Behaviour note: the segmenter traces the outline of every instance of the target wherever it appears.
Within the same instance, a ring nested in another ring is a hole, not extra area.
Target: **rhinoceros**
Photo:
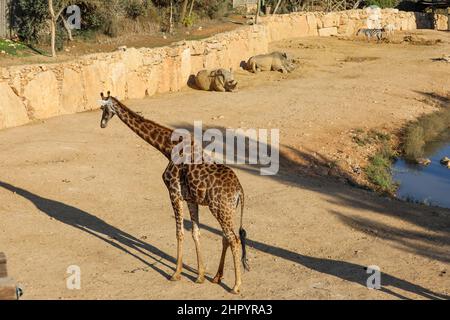
[[[261,71],[279,71],[283,73],[287,73],[293,71],[295,67],[293,63],[289,60],[286,53],[278,52],[274,52],[267,54],[254,56],[249,59],[247,63],[247,70],[255,73]]]
[[[199,89],[208,91],[231,92],[237,90],[237,82],[233,76],[232,70],[221,69],[209,70],[203,70],[199,72],[195,78],[195,84]]]

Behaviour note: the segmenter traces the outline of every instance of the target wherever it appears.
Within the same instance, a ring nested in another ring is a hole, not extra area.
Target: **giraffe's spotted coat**
[[[224,264],[227,248],[230,247],[232,252],[235,270],[235,285],[232,293],[240,292],[241,280],[239,252],[240,238],[234,231],[234,212],[241,201],[241,224],[242,218],[244,195],[243,189],[236,175],[229,167],[219,164],[175,164],[171,159],[172,148],[177,144],[171,140],[173,130],[162,126],[137,114],[113,97],[101,95],[105,103],[103,107],[102,127],[106,127],[107,123],[115,113],[130,129],[162,153],[170,161],[162,176],[164,182],[168,190],[176,221],[176,234],[178,245],[176,271],[170,280],[179,280],[182,269],[182,249],[184,237],[183,218],[183,201],[187,201],[192,224],[192,236],[196,247],[198,264],[198,283],[203,283],[205,271],[200,248],[200,237],[198,209],[199,205],[208,206],[212,214],[218,221],[223,231],[223,247],[218,272],[213,282],[220,283],[223,276]]]

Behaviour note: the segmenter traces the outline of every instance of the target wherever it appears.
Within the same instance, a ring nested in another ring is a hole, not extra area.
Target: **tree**
[[[261,0],[258,0],[257,2],[257,6],[255,18],[255,24],[258,24],[259,20],[259,18],[261,7]]]
[[[21,40],[29,44],[33,44],[38,40],[40,32],[44,28],[48,21],[48,6],[46,0],[35,0],[33,1],[27,0],[12,1],[13,8],[13,12],[15,19],[15,27],[17,28],[17,32]]]
[[[52,57],[56,57],[56,16],[54,10],[53,4],[53,0],[48,0],[48,7],[50,15],[50,19],[51,39],[51,43]]]
[[[60,18],[63,20],[63,24],[68,34],[69,40],[73,40],[70,28],[67,22],[62,15],[65,8],[70,4],[74,2],[74,0],[48,0],[48,11],[50,15],[50,21],[51,43],[52,57],[56,57],[56,33],[57,23]],[[57,12],[55,8],[60,8]],[[56,1],[56,6],[54,5]]]
[[[189,17],[193,16],[192,15],[194,5],[195,1],[196,0],[192,0],[189,13]]]
[[[181,13],[180,18],[180,22],[183,23],[184,23],[185,18],[186,16],[187,8],[189,0],[183,0]]]
[[[283,0],[278,0],[278,1],[275,8],[273,12],[273,14],[276,14],[280,5],[282,1]]]

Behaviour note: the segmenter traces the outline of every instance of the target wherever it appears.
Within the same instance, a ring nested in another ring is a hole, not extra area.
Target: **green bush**
[[[135,20],[141,16],[144,16],[146,13],[146,6],[142,1],[138,0],[130,0],[125,2],[124,6],[125,12],[128,18]]]
[[[67,32],[61,27],[57,27],[56,32],[55,42],[55,46],[57,51],[61,51],[63,50],[65,45],[68,40]]]
[[[41,32],[46,25],[49,16],[48,9],[48,4],[47,0],[20,0],[13,2],[13,13],[15,17],[14,26],[20,39],[27,43],[37,43]]]
[[[198,18],[197,14],[194,13],[196,12],[192,12],[191,16],[187,16],[184,18],[183,25],[187,27],[191,27],[192,26],[197,22]]]
[[[228,15],[227,13],[232,11],[232,0],[198,0],[198,2],[195,6],[196,10],[198,11],[200,15],[210,17],[208,18],[214,19]]]
[[[436,139],[443,134],[449,131],[450,125],[450,108],[446,108],[441,110],[424,116],[418,119],[417,121],[412,123],[406,128],[404,146],[405,157],[409,160],[413,161],[423,156],[424,154],[424,148],[426,144]]]
[[[394,156],[395,158],[395,153],[388,143],[384,143],[377,153],[371,158],[369,164],[365,170],[367,176],[370,182],[371,182],[378,187],[380,191],[390,194],[394,193],[397,187],[392,178],[391,167]]]
[[[76,5],[80,7],[82,19],[81,22],[81,30],[100,30],[105,23],[106,19],[106,14],[100,10],[98,3],[95,3],[91,1],[82,1]]]
[[[109,1],[105,0],[86,0],[84,1],[77,2],[81,9],[82,21],[82,31],[92,30],[99,31],[111,37],[116,37],[119,31],[118,16],[122,10],[118,0]]]
[[[394,8],[399,4],[400,0],[366,0],[365,3],[367,6],[374,5],[375,5],[381,8]]]

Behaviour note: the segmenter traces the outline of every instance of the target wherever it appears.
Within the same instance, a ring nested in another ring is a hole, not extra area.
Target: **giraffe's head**
[[[101,96],[102,100],[101,101],[101,108],[103,112],[102,115],[101,124],[101,128],[106,128],[108,123],[113,117],[116,114],[117,102],[115,98],[111,97],[109,90],[107,96],[105,96],[102,91]]]

